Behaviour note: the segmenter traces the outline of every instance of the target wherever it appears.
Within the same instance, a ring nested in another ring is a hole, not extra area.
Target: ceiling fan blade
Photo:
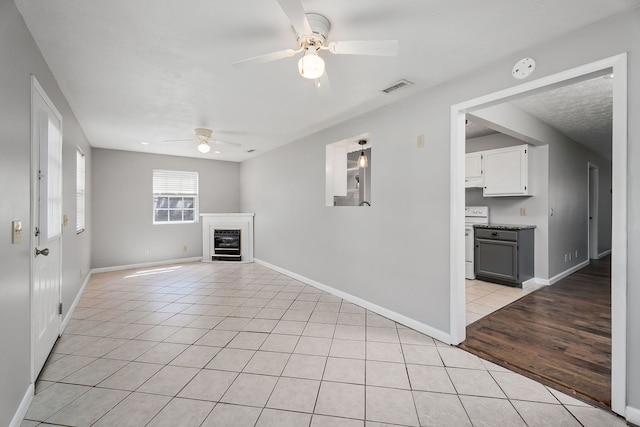
[[[300,51],[299,49],[298,51],[291,49],[286,49],[279,51],[270,53],[254,57],[237,62],[236,61],[233,65],[237,67],[241,67],[249,65],[258,64],[269,62],[284,58],[291,57]]]
[[[193,138],[190,138],[186,139],[182,139],[168,140],[164,140],[158,142],[189,142],[198,140],[194,138]]]
[[[211,143],[217,144],[230,146],[235,147],[241,147],[241,144],[232,142],[216,140],[208,141]]]
[[[312,35],[312,30],[305,13],[300,0],[278,0],[278,2],[294,28],[297,34],[304,35]]]
[[[326,71],[325,71],[322,76],[314,80],[314,84],[315,84],[318,95],[323,96],[327,96],[331,94],[332,90],[329,77]]]
[[[328,47],[329,51],[334,54],[347,54],[364,55],[387,56],[397,56],[399,49],[399,42],[396,40],[383,40],[381,41],[341,41],[331,42]]]

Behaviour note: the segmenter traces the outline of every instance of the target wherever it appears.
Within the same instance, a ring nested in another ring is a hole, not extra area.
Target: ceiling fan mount
[[[201,128],[197,128],[193,131],[195,131],[196,138],[200,141],[205,142],[209,142],[209,141],[212,137],[212,131],[211,129]]]
[[[311,34],[297,34],[297,40],[301,48],[315,47],[316,50],[322,48],[328,37],[329,31],[331,27],[330,22],[327,18],[322,15],[315,13],[306,13],[305,15],[311,29]]]

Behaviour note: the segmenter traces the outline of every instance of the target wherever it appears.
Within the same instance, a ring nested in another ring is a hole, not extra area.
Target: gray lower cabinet
[[[476,227],[475,232],[475,274],[478,279],[513,286],[522,287],[523,282],[532,278],[534,273],[534,228],[528,228],[524,229],[482,228]]]

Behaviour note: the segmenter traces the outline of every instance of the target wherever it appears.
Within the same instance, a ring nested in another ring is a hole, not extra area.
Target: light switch
[[[68,216],[66,214],[64,215],[63,216],[63,225],[64,227],[68,226],[69,220]]]
[[[22,226],[21,221],[12,221],[12,244],[17,244],[21,242],[21,240]]]
[[[424,135],[418,135],[417,140],[417,148],[424,148]]]

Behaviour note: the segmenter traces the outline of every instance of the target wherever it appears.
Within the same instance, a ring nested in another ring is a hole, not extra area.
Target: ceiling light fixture
[[[205,141],[201,141],[198,146],[198,151],[204,154],[209,152],[211,149],[210,145]]]
[[[312,46],[305,48],[305,53],[303,57],[299,60],[298,65],[299,72],[302,77],[309,79],[316,79],[320,77],[324,74],[325,68],[325,63],[323,59],[317,54],[317,50]]]
[[[357,164],[359,168],[367,168],[368,166],[368,161],[367,157],[364,152],[364,147],[367,143],[367,141],[365,140],[359,140],[358,143],[361,147],[361,152],[359,157],[357,161]]]

